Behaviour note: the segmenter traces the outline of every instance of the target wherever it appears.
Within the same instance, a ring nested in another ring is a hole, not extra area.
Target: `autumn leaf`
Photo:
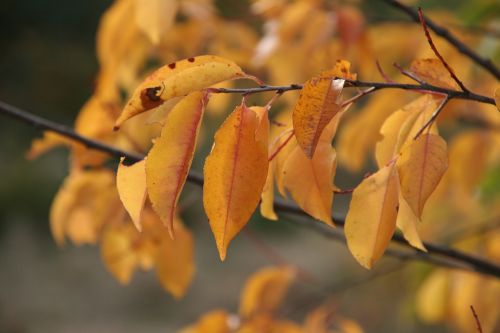
[[[198,135],[208,97],[207,92],[193,92],[178,103],[170,113],[162,130],[161,135],[155,142],[148,154],[146,162],[146,177],[147,189],[153,208],[167,227],[171,236],[174,237],[173,221],[175,209],[193,159]]]
[[[230,333],[233,331],[230,324],[231,315],[223,310],[214,310],[205,314],[194,324],[184,328],[179,331],[179,333]]]
[[[150,0],[146,2],[139,0],[135,0],[135,16],[136,22],[141,31],[147,35],[152,43],[156,45],[159,44],[161,37],[169,30],[175,19],[179,5],[178,0]]]
[[[205,163],[204,170],[205,183],[203,189],[203,202],[217,246],[221,259],[225,260],[227,248],[230,242],[248,221],[258,204],[266,179],[268,167],[268,155],[267,140],[257,140],[257,133],[260,122],[256,113],[242,104],[235,109],[218,130],[215,136],[215,144]]]
[[[459,88],[458,84],[454,80],[446,68],[439,59],[433,58],[426,59],[419,59],[412,62],[410,66],[410,70],[418,77],[427,83],[437,86],[454,90],[458,90]]]
[[[416,309],[417,313],[422,320],[427,323],[437,323],[445,319],[448,311],[448,301],[450,290],[450,272],[440,269],[432,272],[425,280],[417,292],[416,297]]]
[[[146,199],[146,181],[145,160],[142,160],[132,165],[128,166],[123,164],[125,158],[122,158],[118,166],[116,183],[120,199],[131,218],[134,224],[139,231],[141,231],[141,216]]]
[[[404,237],[408,242],[412,246],[422,251],[427,252],[427,251],[420,238],[418,231],[418,227],[420,223],[420,218],[416,216],[407,202],[403,197],[400,190],[399,192],[398,207],[398,213],[396,223],[397,226],[401,231]]]
[[[359,263],[364,267],[369,269],[383,254],[390,241],[395,230],[398,206],[398,181],[396,169],[393,163],[382,168],[374,174],[363,180],[356,188],[353,193],[346,219],[345,226],[345,232],[348,248]]]
[[[194,256],[194,241],[191,233],[176,217],[174,223],[176,230],[176,236],[174,240],[169,237],[162,237],[155,261],[157,277],[164,289],[178,299],[184,296],[193,279],[195,271]]]
[[[244,318],[248,318],[260,313],[272,313],[280,306],[296,273],[295,269],[288,267],[268,267],[260,270],[252,275],[247,281],[241,295],[240,300],[239,314]]]
[[[403,149],[397,163],[402,195],[416,216],[420,218],[426,201],[437,186],[448,166],[447,147],[446,143],[440,136],[433,134],[423,134]]]
[[[131,98],[125,107],[115,124],[115,129],[119,128],[124,121],[138,114],[157,107],[172,98],[187,95],[192,92],[204,89],[220,82],[237,78],[245,77],[246,75],[237,64],[231,61],[223,58],[211,55],[204,55],[182,60],[161,67],[145,79],[135,90]]]
[[[308,158],[312,158],[316,149],[319,139],[324,129],[332,119],[341,109],[340,95],[344,86],[345,79],[333,79],[337,77],[351,76],[349,69],[350,64],[344,61],[339,61],[334,69],[321,73],[319,77],[315,77],[307,81],[302,88],[299,98],[292,115],[294,132],[298,143]]]
[[[316,151],[312,159],[308,158],[300,147],[295,142],[293,150],[289,154],[285,162],[281,171],[283,175],[283,185],[285,189],[289,191],[295,202],[307,213],[317,219],[331,225],[333,222],[331,218],[334,192],[333,180],[336,170],[336,154],[334,148],[330,145],[337,128],[341,113],[327,125],[318,143]]]

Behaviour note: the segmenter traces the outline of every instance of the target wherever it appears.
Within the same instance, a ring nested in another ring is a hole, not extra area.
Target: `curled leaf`
[[[187,95],[192,92],[206,88],[223,81],[229,80],[246,76],[239,66],[229,60],[219,57],[211,55],[204,55],[178,61],[161,67],[145,79],[136,89],[115,124],[115,129],[118,129],[124,121],[138,114],[157,107],[172,98]]]
[[[194,92],[181,100],[170,113],[162,130],[161,135],[155,142],[148,154],[146,162],[146,177],[147,189],[153,208],[167,227],[171,236],[174,236],[173,223],[174,213],[181,192],[186,180],[193,158],[200,127],[208,97],[206,92]]]

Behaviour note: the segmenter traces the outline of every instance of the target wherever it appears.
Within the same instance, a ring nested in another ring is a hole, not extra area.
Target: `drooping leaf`
[[[74,170],[67,177],[53,200],[50,212],[50,223],[52,235],[58,245],[63,245],[66,235],[76,244],[95,243],[99,237],[102,226],[106,223],[110,223],[116,219],[122,217],[122,210],[116,187],[114,180],[114,174],[108,170],[85,171]]]
[[[437,186],[448,166],[447,147],[446,143],[440,136],[433,134],[423,134],[403,149],[401,155],[398,159],[397,163],[402,195],[416,216],[420,218],[426,201]]]
[[[173,222],[174,213],[181,192],[186,180],[193,158],[200,126],[208,98],[206,92],[193,92],[180,101],[170,113],[162,130],[161,135],[155,142],[148,154],[146,162],[146,177],[147,189],[153,208],[167,227],[171,236],[174,237]]]
[[[136,22],[141,31],[147,35],[152,43],[156,45],[159,44],[161,38],[169,29],[174,21],[180,3],[176,0],[150,0],[146,2],[139,0],[135,0],[135,16]]]
[[[120,199],[131,218],[134,224],[139,231],[141,231],[141,216],[144,206],[146,198],[146,181],[145,160],[141,161],[129,166],[123,164],[124,158],[122,158],[118,166],[116,183]]]
[[[353,193],[346,219],[345,228],[345,233],[349,250],[360,264],[364,267],[369,269],[383,254],[390,241],[396,227],[396,223],[398,204],[398,181],[396,169],[393,163],[384,167],[375,173],[362,181],[356,188]]]
[[[288,290],[290,284],[295,276],[296,270],[290,267],[268,267],[260,270],[252,275],[247,281],[241,295],[240,300],[239,314],[244,318],[248,318],[260,314],[266,313],[270,314],[276,310],[282,302]]]
[[[248,221],[258,204],[266,179],[268,167],[268,158],[267,137],[263,140],[258,140],[257,133],[260,122],[255,112],[243,104],[235,109],[218,130],[215,136],[215,144],[205,163],[204,170],[205,181],[203,191],[203,202],[217,246],[221,259],[225,260],[227,248],[230,242]]]
[[[404,237],[408,242],[411,245],[416,248],[426,252],[427,251],[420,238],[418,231],[418,227],[420,223],[420,218],[416,216],[404,198],[402,196],[400,191],[399,194],[399,205],[397,218],[396,223],[397,226],[401,231]]]
[[[343,79],[333,79],[336,77],[351,77],[349,70],[350,64],[345,61],[339,61],[334,69],[321,73],[319,77],[315,77],[307,81],[300,93],[299,99],[293,112],[293,126],[296,138],[298,143],[308,158],[312,158],[316,149],[319,139],[324,129],[335,115],[341,110],[340,96],[345,82]]]
[[[314,156],[310,159],[306,156],[301,148],[296,144],[288,156],[281,171],[283,175],[283,184],[285,189],[289,191],[295,202],[307,213],[317,219],[329,224],[334,224],[331,217],[334,192],[333,179],[335,175],[336,167],[336,154],[331,142],[336,130],[341,113],[336,116],[325,129],[318,143]]]
[[[136,89],[115,124],[115,129],[120,127],[123,122],[136,115],[159,106],[171,98],[188,95],[189,93],[209,87],[220,82],[237,78],[245,77],[245,74],[238,65],[231,61],[223,58],[211,55],[204,55],[178,61],[161,67],[144,80]]]
[[[155,261],[157,276],[164,289],[178,299],[184,296],[193,279],[195,271],[194,256],[194,242],[191,232],[175,217],[176,238],[172,239],[169,237],[163,237],[157,253]]]

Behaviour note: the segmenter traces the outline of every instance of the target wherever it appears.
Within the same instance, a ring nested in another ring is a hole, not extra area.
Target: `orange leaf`
[[[242,317],[246,318],[251,317],[257,314],[268,313],[272,313],[279,307],[287,292],[290,284],[295,276],[295,269],[288,267],[268,267],[260,270],[249,278],[246,283],[241,296],[239,312]]]
[[[161,67],[144,80],[136,89],[115,124],[115,129],[119,128],[124,121],[136,115],[159,106],[171,98],[188,95],[189,93],[209,87],[220,82],[246,76],[239,66],[233,62],[220,57],[209,55],[198,56],[198,57],[181,60]]]
[[[410,70],[418,77],[424,81],[429,84],[446,88],[454,90],[458,90],[459,88],[458,84],[454,81],[448,71],[439,59],[433,58],[429,58],[427,59],[422,59],[414,60],[410,66]]]
[[[225,260],[227,248],[230,242],[248,221],[259,202],[266,179],[268,167],[268,160],[267,137],[263,140],[258,140],[256,137],[260,122],[255,112],[243,104],[235,109],[218,130],[215,136],[215,144],[205,163],[204,172],[205,179],[203,197],[204,206],[214,235],[221,259]]]
[[[157,253],[155,262],[156,264],[157,276],[163,288],[173,295],[177,299],[184,296],[193,278],[195,272],[194,255],[194,242],[191,232],[176,218],[175,224],[176,232],[176,238],[172,239],[169,237],[163,237]]]
[[[327,125],[319,141],[314,155],[311,160],[306,156],[301,148],[295,144],[295,148],[290,152],[283,166],[282,172],[283,176],[283,185],[290,193],[297,204],[307,213],[317,219],[329,224],[334,224],[331,218],[333,199],[333,179],[335,175],[336,167],[336,154],[331,144],[341,113]]]
[[[178,103],[170,113],[159,137],[149,152],[146,162],[146,175],[147,189],[153,208],[167,227],[171,236],[174,236],[173,221],[175,209],[193,159],[197,138],[208,97],[205,92],[193,92]]]
[[[422,242],[418,233],[418,228],[420,221],[419,217],[416,216],[410,207],[407,202],[402,196],[400,191],[398,200],[399,206],[396,224],[401,231],[404,237],[408,242],[411,245],[416,248],[426,252],[427,251]]]
[[[440,136],[433,134],[422,134],[415,140],[404,148],[397,162],[402,195],[405,199],[415,215],[420,218],[426,201],[437,186],[448,166],[447,147],[446,143]]]
[[[146,181],[145,160],[141,160],[141,161],[129,166],[123,165],[124,158],[122,157],[118,167],[116,183],[120,199],[131,218],[134,224],[139,231],[141,231],[141,216],[144,206],[146,198]]]
[[[363,180],[354,191],[352,197],[348,213],[346,217],[345,232],[348,248],[359,263],[364,267],[369,269],[383,254],[390,241],[395,229],[396,224],[398,201],[398,194],[397,173],[394,164],[392,164],[384,167],[374,174]]]
[[[334,69],[321,73],[319,77],[312,78],[305,83],[297,103],[293,112],[293,126],[298,143],[308,158],[312,158],[316,149],[319,139],[324,129],[335,115],[341,110],[340,96],[345,82],[343,79],[333,79],[336,77],[353,77],[349,72],[349,63],[343,61],[339,61]]]

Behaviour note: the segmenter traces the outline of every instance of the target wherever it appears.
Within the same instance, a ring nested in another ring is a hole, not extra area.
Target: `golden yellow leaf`
[[[173,221],[175,209],[193,159],[197,139],[206,104],[208,100],[207,92],[193,92],[181,100],[170,113],[162,130],[161,135],[155,142],[148,154],[146,161],[146,179],[148,195],[154,209],[168,229],[172,238],[174,236]]]
[[[103,224],[110,222],[122,216],[122,211],[112,172],[106,170],[86,171],[81,171],[77,170],[70,173],[54,198],[50,212],[50,224],[53,237],[58,245],[63,245],[66,235],[76,244],[95,243],[99,236]]]
[[[205,163],[204,170],[205,181],[203,191],[203,202],[219,252],[221,260],[225,259],[228,246],[230,242],[248,221],[259,202],[266,179],[268,167],[268,158],[267,137],[263,140],[258,140],[257,133],[260,123],[256,113],[242,104],[236,108],[217,131],[213,148]]]
[[[420,218],[416,216],[406,201],[402,196],[401,191],[399,193],[399,206],[396,224],[409,244],[416,248],[426,252],[427,251],[425,247],[422,242],[418,233],[418,227],[420,222]]]
[[[205,314],[194,324],[189,326],[182,329],[179,333],[229,333],[233,331],[230,325],[231,316],[227,312],[223,310],[214,310]]]
[[[383,138],[377,142],[375,150],[375,155],[377,163],[380,168],[391,161],[399,153],[401,149],[407,142],[411,142],[416,134],[429,118],[437,107],[435,100],[430,95],[425,95],[409,103],[399,110],[396,111],[387,118],[380,129]],[[437,134],[437,128],[434,124],[431,128],[431,133]]]
[[[141,216],[144,206],[146,198],[146,181],[145,160],[142,160],[132,165],[128,166],[123,164],[124,158],[122,157],[117,170],[116,184],[120,199],[131,218],[134,224],[139,231],[141,231]]]
[[[248,318],[259,314],[266,313],[270,314],[276,310],[282,302],[288,290],[290,284],[295,276],[296,270],[290,267],[268,267],[260,270],[252,275],[247,281],[241,294],[239,312],[240,316],[244,318]]]
[[[271,161],[269,164],[268,172],[262,194],[261,199],[260,212],[262,216],[270,220],[277,221],[278,217],[274,209],[274,171],[275,167],[274,165],[275,161]]]
[[[416,296],[416,309],[417,313],[422,320],[428,323],[437,323],[444,320],[446,318],[448,307],[450,276],[448,271],[441,269],[440,270],[436,270],[429,275],[419,289]]]
[[[448,71],[438,58],[429,58],[427,59],[422,59],[414,60],[410,66],[410,70],[418,77],[427,83],[433,85],[455,90],[458,90],[459,88],[458,84],[454,81]]]
[[[305,83],[300,93],[299,99],[292,114],[294,132],[298,143],[308,158],[312,158],[319,140],[324,129],[341,109],[340,95],[342,91],[345,81],[342,79],[333,79],[336,77],[353,77],[349,72],[350,63],[339,60],[333,69],[322,73],[317,77],[312,78]]]
[[[416,216],[420,218],[426,201],[437,186],[448,166],[447,146],[445,141],[440,136],[433,134],[422,134],[415,140],[403,149],[397,163],[402,195]]]
[[[495,90],[494,96],[495,102],[496,105],[498,110],[500,110],[500,87],[497,87]]]
[[[178,0],[150,0],[146,1],[140,0],[135,0],[135,15],[136,23],[142,32],[146,34],[154,45],[159,44],[161,37],[168,32],[175,19],[178,10],[179,4]]]
[[[192,92],[206,88],[223,81],[244,77],[246,76],[239,66],[229,60],[219,57],[211,55],[203,55],[192,58],[184,59],[164,66],[155,71],[142,82],[135,90],[132,97],[126,105],[115,124],[115,129],[119,128],[124,121],[138,114],[157,107],[172,98],[187,95]]]
[[[162,237],[160,245],[155,260],[157,276],[164,289],[178,299],[184,296],[194,276],[195,271],[194,256],[194,241],[191,233],[177,218],[175,222],[176,234],[175,240],[168,237]]]
[[[346,219],[345,228],[345,232],[348,248],[359,263],[364,267],[369,269],[383,254],[390,241],[395,229],[396,224],[398,201],[398,182],[396,169],[393,163],[384,167],[372,175],[362,181],[356,188],[353,193]]]
[[[312,159],[309,159],[298,145],[290,152],[285,162],[281,171],[283,175],[283,185],[290,193],[295,202],[307,213],[317,219],[329,224],[334,224],[331,217],[334,192],[333,179],[335,175],[336,167],[336,155],[335,151],[331,145],[332,140],[337,127],[339,116],[328,124],[319,140],[316,151]]]

